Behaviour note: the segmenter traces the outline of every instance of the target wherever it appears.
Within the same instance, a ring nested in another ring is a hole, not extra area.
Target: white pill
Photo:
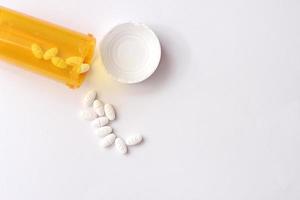
[[[99,128],[108,124],[109,120],[107,117],[99,117],[95,119],[92,121],[92,126],[96,128]]]
[[[93,103],[93,107],[94,111],[98,114],[97,115],[101,117],[102,115],[103,117],[105,113],[104,112],[104,106],[103,102],[99,100],[95,100]]]
[[[91,90],[87,92],[83,99],[83,104],[86,108],[87,107],[91,106],[95,99],[97,95],[97,94],[96,90]]]
[[[105,106],[103,105],[105,104],[101,101],[97,99],[95,101],[94,99],[93,106],[94,109],[101,107]]]
[[[116,135],[112,133],[113,134],[110,134],[106,136],[100,141],[100,145],[103,147],[107,147],[111,145],[115,142],[116,136]]]
[[[141,143],[141,142],[143,139],[142,135],[138,134],[137,135],[133,135],[129,136],[126,140],[126,144],[129,146],[137,145],[137,144]]]
[[[115,144],[117,151],[121,153],[122,154],[126,154],[127,152],[127,147],[123,139],[119,138],[116,138],[115,143]]]
[[[112,128],[109,126],[104,126],[100,128],[97,128],[95,132],[97,136],[102,137],[106,136],[112,132]]]
[[[115,115],[115,111],[112,105],[110,104],[105,104],[104,107],[105,114],[108,118],[110,120],[114,120],[116,116]]]
[[[85,110],[82,110],[80,113],[80,117],[85,120],[90,121],[91,121],[97,118],[97,114],[93,111],[95,110],[89,109]]]

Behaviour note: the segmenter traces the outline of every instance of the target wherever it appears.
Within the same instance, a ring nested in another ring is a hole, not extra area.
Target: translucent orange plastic
[[[90,63],[94,52],[96,40],[91,34],[82,34],[51,23],[40,20],[35,18],[0,6],[0,58],[19,65],[24,68],[48,77],[66,84],[73,89],[79,87],[82,83],[86,74],[79,74],[77,67],[68,66],[66,69],[61,69],[56,67],[49,61],[48,61],[34,57],[31,50],[31,45],[34,43],[38,44],[44,51],[54,47],[58,48],[58,56],[65,59],[72,56],[77,56],[82,57],[85,63]]]

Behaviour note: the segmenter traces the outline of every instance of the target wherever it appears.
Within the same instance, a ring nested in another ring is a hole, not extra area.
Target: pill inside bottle
[[[87,73],[80,73],[80,63],[76,64],[68,64],[67,60],[70,58],[76,57],[83,63],[89,64],[92,59],[95,47],[96,39],[90,34],[84,34],[47,22],[0,6],[0,58],[18,65],[23,68],[61,82],[72,88],[78,88],[82,83]]]

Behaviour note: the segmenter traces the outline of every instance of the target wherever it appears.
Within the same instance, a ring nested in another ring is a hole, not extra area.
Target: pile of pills
[[[99,143],[104,148],[108,147],[114,144],[118,152],[125,155],[128,151],[128,146],[133,146],[138,144],[142,142],[143,138],[140,134],[132,135],[125,140],[118,136],[114,133],[112,127],[108,124],[112,121],[116,119],[116,113],[114,107],[110,104],[104,104],[101,100],[97,99],[97,93],[95,90],[91,90],[83,97],[83,105],[84,109],[80,113],[81,118],[87,121],[91,121],[91,125],[95,130],[95,134],[101,139]]]
[[[47,61],[51,61],[52,64],[56,67],[61,69],[65,69],[69,67],[68,66],[74,67],[77,71],[79,73],[85,73],[90,70],[90,65],[86,63],[83,63],[83,58],[76,56],[72,56],[65,59],[62,58],[58,56],[58,48],[55,47],[48,49],[44,52],[41,46],[35,43],[34,42],[31,46],[31,51],[35,58],[39,59],[43,59]]]

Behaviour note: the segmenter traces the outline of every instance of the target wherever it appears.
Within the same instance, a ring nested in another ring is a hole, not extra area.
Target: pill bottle
[[[81,57],[84,63],[90,63],[94,52],[96,40],[91,34],[83,34],[45,21],[20,13],[4,7],[0,6],[0,59],[11,62],[23,68],[61,82],[72,88],[78,88],[82,83],[86,75],[78,72],[78,66],[68,66],[65,68],[59,68],[52,63],[50,60],[38,59],[32,54],[32,44],[37,44],[44,51],[51,48],[58,48],[58,54],[56,55],[63,59],[75,56],[77,57]]]

